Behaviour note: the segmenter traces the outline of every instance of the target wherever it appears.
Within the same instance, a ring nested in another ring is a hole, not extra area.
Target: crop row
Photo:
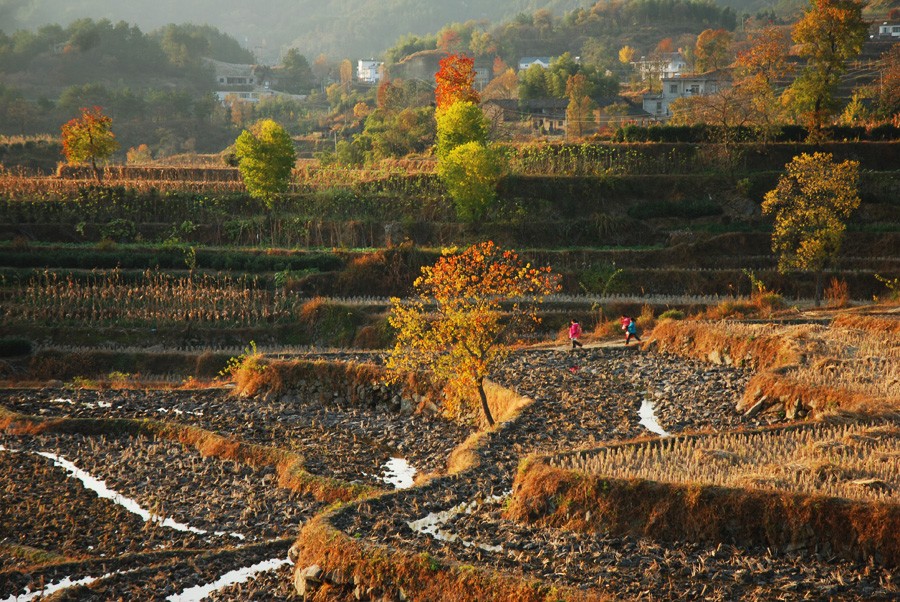
[[[678,437],[639,444],[628,444],[552,457],[548,461],[557,468],[576,470],[595,475],[626,479],[636,478],[669,483],[701,483],[733,488],[769,489],[859,499],[900,502],[900,425],[891,422],[864,424],[816,424],[794,428]]]
[[[95,325],[158,324],[182,323],[186,326],[193,324],[216,324],[236,326],[248,326],[275,322],[290,316],[295,301],[282,290],[268,291],[255,279],[208,275],[176,277],[148,270],[138,282],[124,282],[116,272],[96,275],[84,281],[48,273],[33,278],[23,287],[17,288],[5,302],[4,321],[57,324],[79,322]]]

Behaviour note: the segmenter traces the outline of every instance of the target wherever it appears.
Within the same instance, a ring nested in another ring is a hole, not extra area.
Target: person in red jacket
[[[622,330],[625,335],[625,342],[627,346],[629,339],[629,332],[628,330],[632,320],[629,316],[623,314],[620,318],[620,322]]]
[[[579,323],[573,319],[570,324],[569,331],[569,337],[572,343],[572,348],[573,350],[579,347],[583,347],[583,344],[578,340],[582,334],[582,330]]]

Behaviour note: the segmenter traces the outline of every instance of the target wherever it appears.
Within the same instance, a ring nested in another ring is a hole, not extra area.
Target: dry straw
[[[195,275],[175,277],[160,272],[148,270],[134,282],[125,281],[118,270],[95,272],[85,281],[48,272],[33,278],[24,285],[13,287],[4,320],[43,323],[64,323],[79,322],[94,325],[118,324],[209,324],[249,326],[276,321],[290,315],[293,301],[280,290],[268,291],[253,280],[219,275]]]
[[[679,437],[665,440],[615,446],[549,458],[551,466],[612,478],[628,479],[635,478],[677,484],[699,483],[738,489],[762,489],[873,501],[900,503],[900,424],[896,421],[885,420],[865,423],[831,424],[818,423],[781,429]]]

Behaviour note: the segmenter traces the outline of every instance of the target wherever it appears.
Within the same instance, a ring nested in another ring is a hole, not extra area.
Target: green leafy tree
[[[369,138],[373,161],[391,157],[402,157],[412,153],[423,153],[435,140],[435,127],[434,110],[430,106],[420,108],[407,108],[397,111],[377,109],[366,117],[363,133],[359,136]]]
[[[436,112],[437,135],[436,153],[439,161],[451,151],[458,146],[471,142],[486,144],[490,125],[481,108],[472,102],[456,102],[444,110]]]
[[[815,139],[821,136],[822,127],[836,111],[834,93],[849,59],[859,54],[866,36],[867,26],[861,15],[863,4],[854,0],[812,0],[809,9],[793,28],[792,35],[795,42],[800,45],[799,54],[806,59],[807,65],[786,93],[787,102],[809,124],[811,137]]]
[[[296,48],[290,48],[285,54],[282,60],[282,73],[286,84],[281,86],[284,90],[293,93],[301,93],[309,91],[314,86],[314,78],[312,69],[306,57],[299,52]]]
[[[270,206],[276,197],[287,190],[290,181],[291,171],[296,160],[296,153],[292,140],[282,126],[269,118],[258,122],[240,134],[235,143],[235,155],[239,160],[238,166],[243,181],[252,197],[265,200]]]
[[[545,68],[538,64],[532,64],[525,70],[519,72],[518,77],[518,97],[524,99],[545,97],[548,96],[545,73]]]
[[[536,268],[524,261],[513,251],[503,249],[489,241],[471,246],[462,252],[448,251],[432,266],[422,267],[422,274],[414,283],[415,295],[408,299],[392,298],[389,322],[397,331],[396,342],[387,360],[387,366],[397,379],[412,371],[430,370],[446,387],[448,394],[444,409],[449,415],[457,417],[472,416],[480,409],[489,425],[494,424],[484,387],[484,380],[498,363],[503,360],[526,327],[540,322],[537,310],[544,296],[559,291],[559,279],[548,267]],[[478,403],[473,397],[477,391]]]
[[[584,78],[584,93],[591,97],[617,94],[619,86],[617,78],[600,72],[595,66],[576,62],[567,51],[552,61],[546,70],[535,63],[519,74],[519,97],[524,99],[545,97],[564,98],[568,95],[567,86],[570,77],[581,74]]]
[[[496,198],[496,186],[505,171],[505,163],[501,154],[497,151],[477,142],[468,142],[453,149],[438,164],[438,174],[455,203],[457,214],[460,218],[472,222],[482,219]]]
[[[816,153],[809,155],[804,153],[796,157],[788,164],[776,187],[765,195],[762,209],[765,214],[775,214],[775,220],[772,238],[772,250],[779,255],[779,271],[784,272],[794,269],[814,271],[817,276],[815,299],[818,306],[822,297],[823,271],[839,251],[846,227],[845,222],[861,202],[857,192],[859,162],[849,160],[836,164],[829,153]]]
[[[102,180],[102,173],[98,166],[98,162],[106,161],[120,147],[111,129],[112,119],[104,114],[99,106],[95,106],[91,108],[82,108],[80,117],[71,120],[61,127],[63,151],[69,163],[77,164],[89,162],[99,184]]]
[[[584,133],[586,124],[594,122],[594,112],[595,104],[587,94],[588,85],[584,75],[579,73],[569,77],[566,87],[569,102],[566,111],[567,131],[570,136],[580,138]]]

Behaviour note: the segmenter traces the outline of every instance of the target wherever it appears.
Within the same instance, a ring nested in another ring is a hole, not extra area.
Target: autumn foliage
[[[119,146],[111,129],[112,119],[103,114],[100,107],[96,106],[90,108],[82,108],[80,117],[71,120],[61,127],[63,151],[69,163],[90,163],[98,182],[101,182],[101,173],[97,165],[98,161],[106,160],[117,150]]]
[[[443,111],[458,102],[470,102],[477,105],[480,101],[480,97],[474,86],[475,77],[474,62],[472,58],[456,54],[450,54],[440,61],[438,71],[435,75],[436,86],[435,95],[437,111]]]
[[[786,167],[787,172],[780,178],[777,187],[766,194],[762,206],[763,214],[776,214],[772,238],[772,250],[779,255],[779,271],[795,269],[815,271],[819,276],[816,297],[817,303],[821,298],[821,272],[839,251],[846,227],[846,221],[861,202],[858,195],[859,163],[850,159],[837,165],[829,153],[816,153],[809,155],[804,153],[796,157]]]
[[[498,362],[504,358],[524,326],[539,323],[537,308],[544,295],[560,290],[559,279],[548,267],[535,268],[523,260],[513,250],[505,250],[488,241],[470,247],[462,252],[448,251],[432,266],[422,267],[422,275],[414,282],[415,296],[409,300],[393,298],[390,323],[397,331],[396,343],[388,360],[389,368],[397,378],[410,371],[430,369],[438,379],[446,383],[449,395],[446,410],[450,415],[466,416],[474,406],[469,400],[476,389],[479,395],[482,410],[489,425],[494,423],[484,391],[484,379]]]

